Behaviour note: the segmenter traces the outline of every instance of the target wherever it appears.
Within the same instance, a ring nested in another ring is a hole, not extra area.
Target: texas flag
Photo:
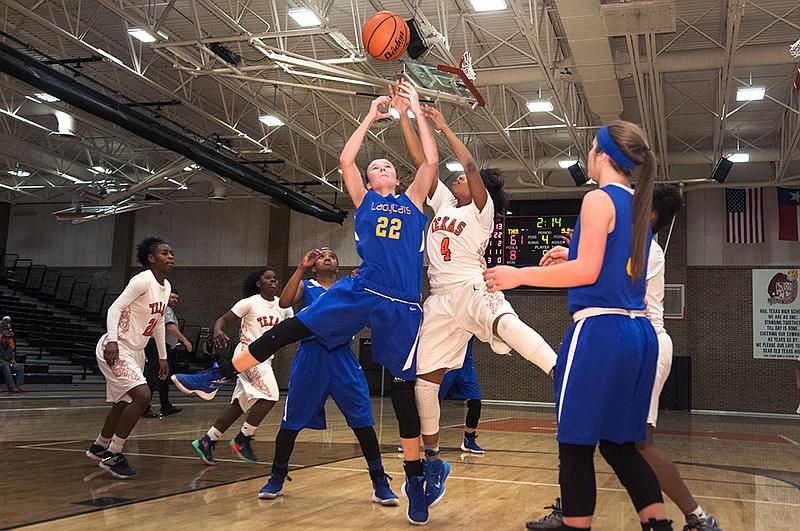
[[[800,189],[792,189],[777,187],[778,201],[779,223],[779,240],[785,240],[796,241],[800,240],[800,236],[798,228],[800,225]]]

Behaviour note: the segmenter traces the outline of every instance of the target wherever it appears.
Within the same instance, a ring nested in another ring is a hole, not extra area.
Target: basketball
[[[368,53],[379,60],[386,61],[396,59],[405,52],[409,42],[409,28],[405,21],[397,14],[387,11],[381,11],[372,16],[365,24],[362,31],[362,41]]]

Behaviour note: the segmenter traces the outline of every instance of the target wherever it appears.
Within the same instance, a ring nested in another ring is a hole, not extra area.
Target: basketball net
[[[469,51],[465,51],[462,57],[459,67],[470,81],[474,81],[477,77],[476,73],[472,67],[471,55]]]

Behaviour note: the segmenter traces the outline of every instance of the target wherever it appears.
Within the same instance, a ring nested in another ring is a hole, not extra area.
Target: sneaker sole
[[[115,478],[124,480],[125,479],[130,479],[134,477],[136,473],[129,475],[125,475],[119,474],[115,472],[109,467],[104,465],[100,461],[99,466],[100,468],[110,473]]]
[[[465,452],[468,452],[480,455],[486,454],[484,450],[476,450],[466,447],[463,443],[461,446],[461,450]]]
[[[261,499],[274,499],[278,497],[283,495],[283,493],[282,489],[276,493],[267,493],[261,492],[258,494],[258,498]]]
[[[87,450],[85,453],[87,457],[88,457],[91,459],[99,462],[102,461],[102,457],[100,456],[98,456]]]
[[[192,441],[191,445],[195,451],[201,459],[206,465],[212,466],[216,466],[217,464],[216,460],[212,461],[207,460],[204,454],[203,453],[196,444],[197,441]]]
[[[232,442],[230,446],[234,454],[242,461],[249,463],[257,463],[257,458],[256,460],[252,460],[245,457],[238,449],[238,448],[236,444]]]
[[[381,504],[383,506],[399,506],[399,498],[394,498],[382,499],[377,496],[373,495],[372,500],[373,503]]]
[[[445,461],[442,462],[446,465],[445,466],[444,474],[441,480],[442,488],[442,492],[433,502],[428,505],[429,508],[437,505],[443,498],[446,491],[444,487],[445,480],[449,475],[451,468],[449,464]]]
[[[422,521],[417,521],[413,520],[407,511],[407,520],[413,525],[420,526],[427,525],[428,521],[427,518],[424,522]],[[404,482],[401,487],[401,490],[402,494],[408,498],[408,496],[406,492],[406,483]]]
[[[170,379],[174,384],[182,393],[187,394],[196,394],[201,398],[208,401],[212,400],[216,395],[218,390],[213,391],[212,393],[208,393],[200,390],[191,390],[182,385],[174,374]]]

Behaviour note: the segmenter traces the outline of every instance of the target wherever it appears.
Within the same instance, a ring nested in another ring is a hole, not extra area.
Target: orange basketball
[[[409,28],[405,21],[397,14],[387,11],[381,11],[372,16],[365,24],[362,31],[362,41],[368,53],[379,60],[387,61],[395,59],[404,53],[409,43]]]

